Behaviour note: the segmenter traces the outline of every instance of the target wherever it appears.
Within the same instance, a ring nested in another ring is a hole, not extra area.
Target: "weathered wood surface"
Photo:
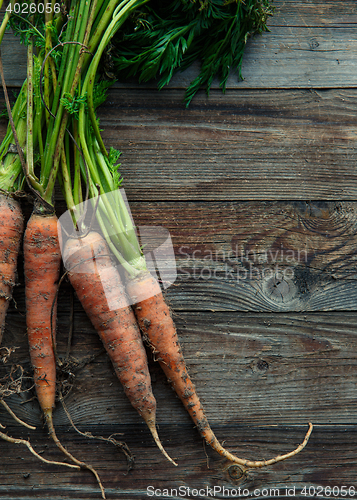
[[[200,202],[182,203],[165,202],[147,203],[140,202],[131,205],[134,218],[138,226],[164,226],[170,234],[176,257],[178,277],[174,285],[166,293],[174,310],[230,310],[271,312],[304,311],[357,310],[356,254],[357,242],[357,204],[350,202],[218,202],[204,203]]]
[[[355,453],[356,412],[355,395],[356,379],[355,314],[333,313],[301,315],[222,313],[181,313],[175,315],[186,360],[213,427],[220,438],[226,440],[226,445],[244,457],[268,457],[290,449],[300,441],[306,429],[306,422],[312,420],[317,426],[309,446],[300,456],[266,470],[249,472],[248,477],[233,482],[226,469],[229,464],[204,447],[196,431],[156,365],[150,360],[154,392],[158,402],[158,423],[164,446],[180,463],[177,469],[170,466],[155,447],[145,426],[127,402],[96,337],[76,301],[75,314],[75,335],[72,355],[80,362],[93,352],[98,354],[97,358],[76,372],[75,384],[65,401],[79,429],[108,436],[114,432],[123,433],[118,439],[124,439],[136,456],[135,469],[126,476],[126,461],[122,454],[110,445],[81,438],[70,430],[66,417],[59,404],[55,416],[60,436],[73,453],[97,467],[108,490],[108,498],[145,497],[144,491],[152,484],[157,488],[224,486],[254,488],[325,486],[354,485],[356,464]],[[0,470],[0,496],[6,498],[11,491],[11,498],[91,498],[96,498],[96,486],[89,473],[71,471],[38,463],[27,452],[6,443],[2,445],[4,466]],[[46,432],[39,424],[39,413],[35,401],[19,405],[32,394],[25,394],[20,398],[15,396],[9,401],[19,416],[40,427],[37,432],[30,432],[11,425],[11,419],[2,413],[2,422],[9,425],[8,431],[14,436],[31,437],[31,441],[47,458],[58,459],[60,455],[46,437]],[[7,344],[20,345],[17,356],[28,369],[28,353],[23,341],[24,309],[18,292],[18,310],[10,315],[7,331]],[[68,290],[62,290],[62,317],[59,329],[59,353],[65,353],[68,323],[65,318],[69,311]]]
[[[209,99],[203,95],[197,95],[189,110],[182,105],[183,91],[112,91],[107,103],[101,107],[100,118],[106,143],[123,151],[121,171],[126,181],[125,186],[129,199],[148,200],[270,200],[286,199],[357,200],[356,152],[355,145],[357,134],[355,115],[356,90],[333,89],[329,90],[273,90],[269,91],[233,90],[224,95],[217,91],[212,91]],[[139,177],[141,185],[136,184]]]
[[[66,397],[66,404],[76,425],[82,430],[108,436],[117,431],[137,457],[135,468],[127,476],[125,457],[111,445],[84,439],[71,430],[66,416],[59,402],[54,417],[61,437],[73,453],[98,467],[110,498],[146,498],[146,488],[204,487],[279,488],[282,496],[285,487],[295,488],[353,485],[356,471],[355,446],[357,351],[354,312],[272,313],[241,312],[234,293],[219,303],[219,288],[213,279],[210,285],[217,287],[212,293],[206,283],[195,289],[193,283],[183,286],[180,280],[167,290],[188,366],[213,427],[219,438],[226,440],[226,445],[244,457],[269,457],[291,449],[302,439],[308,420],[317,424],[311,443],[300,456],[266,470],[249,472],[248,476],[234,482],[229,474],[238,473],[203,445],[184,410],[156,364],[150,360],[154,391],[158,404],[158,423],[164,446],[180,463],[178,468],[171,468],[152,443],[149,433],[126,399],[97,337],[76,299],[74,313],[74,335],[71,356],[83,367],[70,369],[75,375],[73,387]],[[282,242],[286,258],[290,249],[302,258],[306,271],[335,269],[337,276],[326,283],[327,288],[337,282],[343,289],[346,278],[353,273],[353,222],[344,225],[344,216],[353,221],[354,204],[328,204],[258,203],[241,204],[212,204],[215,216],[208,220],[206,204],[187,203],[185,207],[166,203],[131,205],[137,225],[156,225],[161,221],[170,231],[180,267],[180,249],[197,256],[207,253],[212,268],[233,239],[243,250],[243,258],[269,257]],[[88,472],[79,473],[38,463],[26,450],[3,443],[0,476],[0,498],[98,498],[95,482]],[[10,417],[1,411],[1,421],[12,435],[26,437],[48,458],[58,459],[60,455],[46,438],[47,432],[41,427],[38,407],[31,391],[9,399],[11,406],[22,419],[39,427],[34,433],[13,425]],[[15,290],[16,307],[11,307],[3,344],[20,346],[13,358],[31,373],[25,335],[25,311],[22,285]],[[60,296],[60,315],[58,331],[58,352],[64,357],[70,321],[70,287],[65,283]],[[254,308],[253,297],[244,302]],[[19,282],[23,283],[20,266]],[[228,216],[233,207],[235,216]],[[191,271],[196,262],[191,259]]]
[[[250,471],[246,478],[205,446],[156,363],[150,358],[153,388],[158,404],[159,433],[168,452],[179,461],[174,469],[156,449],[148,430],[127,401],[99,341],[75,297],[74,302],[74,333],[71,352],[74,387],[64,384],[67,407],[80,430],[106,436],[119,432],[136,457],[134,469],[128,473],[124,455],[110,444],[81,437],[73,431],[59,402],[54,415],[58,434],[69,450],[98,469],[109,499],[148,499],[148,486],[169,491],[160,498],[183,498],[169,490],[181,487],[200,489],[218,487],[249,489],[252,498],[270,498],[287,498],[286,487],[290,488],[290,496],[303,500],[318,492],[320,498],[354,498],[355,494],[329,488],[356,487],[357,400],[356,293],[356,132],[355,117],[356,85],[356,3],[352,1],[276,1],[276,14],[270,21],[272,31],[249,43],[243,70],[247,80],[238,84],[232,76],[226,96],[214,89],[209,99],[201,92],[187,111],[182,104],[183,86],[190,75],[178,75],[170,88],[158,94],[153,88],[143,91],[126,83],[111,91],[108,103],[100,109],[105,144],[122,149],[122,170],[133,215],[138,226],[161,226],[170,231],[179,275],[166,294],[176,322],[188,367],[216,434],[228,448],[247,458],[268,458],[290,450],[300,443],[310,420],[316,425],[308,447],[298,456],[267,469]],[[0,441],[0,497],[8,500],[100,498],[99,490],[91,473],[42,464],[24,448]],[[61,454],[49,440],[28,380],[29,391],[7,399],[20,418],[38,426],[35,432],[16,425],[0,406],[0,421],[11,435],[30,439],[36,450],[52,460],[61,459]],[[18,346],[10,361],[23,364],[27,375],[31,375],[26,336],[22,262],[20,257],[19,282],[7,321],[4,345]],[[70,322],[70,286],[65,281],[59,296],[58,352],[64,358]],[[5,46],[10,70],[8,83],[18,85],[22,77],[18,59]],[[187,494],[187,498],[213,498],[209,491]],[[215,498],[228,498],[220,490]],[[28,216],[31,207],[23,203]]]

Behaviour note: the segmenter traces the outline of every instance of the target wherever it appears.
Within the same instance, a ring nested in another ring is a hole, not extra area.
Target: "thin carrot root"
[[[37,453],[33,448],[28,440],[14,438],[0,431],[0,438],[11,443],[16,444],[21,444],[26,446],[32,454],[38,458],[38,459],[47,464],[64,466],[76,469],[80,469],[79,465],[70,464],[62,462],[52,461],[46,459]],[[3,429],[3,426],[0,425]]]
[[[131,298],[136,316],[141,330],[155,356],[174,389],[186,408],[201,435],[210,446],[222,456],[232,462],[247,468],[258,468],[270,465],[294,456],[306,446],[312,431],[313,426],[309,423],[309,428],[302,443],[293,451],[269,460],[253,461],[239,458],[231,453],[222,446],[214,434],[209,424],[193,383],[189,377],[180,346],[175,326],[168,307],[164,300],[159,284],[148,272],[128,282],[127,287],[128,294]]]
[[[23,218],[19,203],[9,196],[0,194],[0,228],[1,232],[0,249],[0,344],[1,344],[7,310],[12,296],[12,290],[15,284],[17,263],[17,259],[23,228]]]
[[[51,437],[59,449],[72,461],[81,468],[86,469],[93,473],[97,481],[100,488],[102,495],[103,500],[106,498],[104,489],[99,476],[95,469],[91,466],[79,460],[72,455],[61,443],[56,434],[53,423],[52,410],[45,410],[44,414],[49,433]]]
[[[173,460],[171,458],[167,453],[163,447],[163,446],[159,438],[156,427],[155,417],[145,418],[145,416],[144,415],[144,419],[155,441],[155,442],[159,449],[162,453],[173,465],[177,466],[178,464]]]
[[[79,429],[74,423],[72,418],[67,408],[62,395],[60,391],[60,400],[71,425],[76,432],[81,435],[87,438],[96,439],[108,442],[121,449],[121,450],[125,455],[127,459],[128,465],[128,471],[132,468],[134,462],[134,458],[128,446],[124,443],[114,439],[112,435],[107,438],[103,436],[99,435],[94,435],[88,431],[84,432]]]
[[[155,420],[156,410],[156,401],[152,392],[150,376],[147,363],[147,358],[135,316],[128,302],[124,287],[121,282],[120,276],[110,257],[108,246],[102,236],[94,232],[90,232],[86,237],[78,239],[67,239],[64,250],[63,257],[70,281],[83,307],[100,337],[127,396],[133,406],[145,421],[156,443],[160,450],[171,463],[178,465],[168,456],[161,443],[157,433]]]
[[[25,422],[18,417],[8,405],[5,401],[4,398],[14,394],[18,394],[22,392],[22,386],[24,370],[21,365],[12,365],[7,375],[0,380],[0,403],[16,422],[31,430],[35,430],[37,428],[30,425]],[[15,349],[16,348],[4,348],[0,349],[5,351],[0,361],[6,362],[8,358]]]
[[[22,425],[31,430],[36,430],[36,427],[30,425],[25,422],[18,417],[17,416],[11,409],[4,400],[1,399],[0,402],[8,412],[14,419],[16,422]]]

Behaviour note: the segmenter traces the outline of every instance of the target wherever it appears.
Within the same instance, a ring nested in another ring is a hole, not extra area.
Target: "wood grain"
[[[121,169],[129,199],[162,200],[276,200],[283,199],[352,200],[357,198],[356,158],[355,143],[357,132],[355,121],[355,102],[357,95],[354,90],[333,90],[325,91],[295,90],[262,92],[258,91],[229,91],[225,96],[218,92],[212,92],[209,99],[201,94],[188,110],[182,105],[182,92],[169,90],[160,92],[123,91],[113,90],[106,104],[101,107],[99,114],[106,144],[122,150]],[[136,183],[140,178],[140,188]]]
[[[308,27],[322,27],[326,26],[343,27],[347,25],[353,26],[357,23],[356,6],[354,0],[347,0],[337,4],[335,0],[298,0],[274,0],[275,11],[273,16],[269,18],[269,26],[273,26],[277,25],[281,26]]]
[[[120,170],[124,178],[124,185],[130,200],[287,200],[357,200],[356,145],[357,129],[355,115],[356,90],[320,90],[234,91],[230,91],[224,96],[219,91],[211,93],[210,98],[200,95],[189,110],[182,103],[182,91],[169,90],[159,93],[153,90],[142,91],[132,90],[111,90],[107,103],[101,107],[99,115],[106,147],[114,146],[122,151]],[[5,134],[6,122],[0,121],[0,135]]]
[[[357,310],[356,268],[357,228],[357,205],[351,202],[239,202],[145,203],[131,203],[133,217],[138,226],[158,227],[163,226],[171,236],[176,259],[178,277],[173,286],[167,289],[167,296],[174,310],[189,310],[292,311]],[[149,238],[144,241],[148,255],[152,246],[159,247],[162,242],[155,236],[151,243]],[[165,251],[160,261],[160,251],[154,254],[159,266],[168,258]]]
[[[169,470],[154,448],[149,445],[145,451],[138,456],[135,468],[127,475],[125,463],[119,454],[104,444],[97,444],[75,436],[69,438],[65,428],[60,430],[60,436],[67,446],[77,450],[77,454],[91,461],[96,466],[106,488],[108,499],[126,499],[131,500],[148,498],[147,489],[150,485],[157,489],[186,488],[195,489],[219,487],[249,489],[252,495],[254,490],[279,488],[280,492],[279,496],[285,498],[286,487],[295,489],[294,497],[301,500],[305,498],[301,493],[302,488],[350,485],[355,485],[355,469],[356,465],[353,442],[356,436],[356,428],[352,426],[344,427],[340,432],[334,427],[317,427],[310,448],[291,460],[277,465],[269,470],[252,471],[241,479],[234,479],[240,472],[218,459],[208,450],[204,450],[200,440],[189,435],[190,431],[187,426],[181,425],[169,430],[162,428],[166,447],[173,430],[174,436],[171,440],[173,448],[177,450],[178,460],[185,465]],[[40,465],[33,471],[31,460],[25,453],[20,465],[13,459],[0,473],[0,498],[11,498],[15,500],[24,500],[36,498],[48,498],[55,500],[62,498],[81,499],[98,499],[98,489],[92,476],[86,471],[69,472],[64,468]],[[244,453],[249,449],[252,454],[262,453],[275,454],[283,448],[289,449],[289,444],[298,442],[302,429],[285,428],[286,439],[281,443],[281,433],[275,428],[245,428],[235,426],[225,427],[220,428],[228,438],[227,443],[233,448]],[[57,454],[46,446],[46,436],[42,435],[32,442],[37,449],[54,458]],[[127,431],[131,436],[130,444],[147,443],[147,437],[140,432],[134,435],[134,429],[127,427]],[[273,494],[263,493],[252,498],[274,498]],[[13,456],[13,452],[6,443],[2,447],[3,451]],[[182,497],[182,489],[181,496],[173,494],[170,498],[177,500]],[[318,496],[324,499],[332,497],[323,493]],[[200,499],[212,498],[212,496],[201,494]],[[197,497],[197,494],[184,496],[191,499]],[[348,457],[349,463],[339,463]],[[217,493],[216,498],[224,498],[222,494]],[[103,431],[112,432],[105,425]],[[323,462],[323,470],[318,466]]]
[[[94,353],[101,354],[76,373],[74,386],[66,398],[66,403],[74,421],[81,430],[107,436],[115,432],[124,433],[118,437],[126,442],[136,457],[135,469],[126,476],[126,461],[122,454],[111,445],[82,438],[71,430],[59,402],[55,415],[59,435],[72,452],[96,466],[108,490],[108,498],[126,498],[144,498],[146,487],[152,484],[157,488],[185,486],[193,488],[209,486],[274,487],[294,486],[299,489],[306,485],[325,486],[354,484],[356,427],[350,423],[356,421],[356,386],[357,356],[355,337],[355,313],[297,314],[209,313],[181,313],[175,316],[188,367],[216,434],[227,446],[242,456],[253,457],[269,457],[292,448],[302,439],[308,419],[317,424],[308,448],[294,459],[265,470],[251,472],[239,481],[233,481],[237,470],[227,468],[228,464],[210,450],[202,448],[202,442],[184,410],[165,380],[157,365],[150,361],[154,392],[158,402],[158,419],[159,431],[165,447],[179,461],[179,467],[171,469],[154,445],[145,426],[127,401],[112,371],[109,362],[77,301],[75,307],[75,332],[72,354],[79,362]],[[87,472],[78,473],[39,463],[24,450],[3,443],[0,459],[0,494],[4,499],[11,491],[11,498],[94,498],[97,490],[94,480]],[[60,456],[39,422],[39,411],[36,401],[20,404],[32,393],[15,396],[8,401],[21,418],[38,426],[37,432],[29,432],[13,425],[10,418],[1,412],[1,422],[7,424],[7,431],[14,436],[30,437],[37,451],[42,451],[47,458],[56,459]],[[23,306],[19,300],[17,310],[11,309],[6,334],[6,341],[20,346],[13,360],[27,366],[28,354],[22,341]],[[66,337],[64,317],[68,309],[68,295],[64,290],[61,299],[62,320],[58,337],[60,356],[65,352]]]
[[[102,106],[99,113],[106,147],[114,146],[122,151],[120,170],[124,178],[124,186],[130,200],[282,200],[357,200],[356,145],[357,129],[355,115],[356,89],[321,91],[298,90],[256,91],[230,91],[224,96],[219,91],[211,93],[210,98],[200,95],[188,111],[182,103],[183,91],[167,90],[160,93],[153,90],[111,90],[107,103]],[[0,122],[0,135],[5,135],[6,122]]]

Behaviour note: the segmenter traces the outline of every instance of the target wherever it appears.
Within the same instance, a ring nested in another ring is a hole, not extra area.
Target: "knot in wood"
[[[265,360],[259,359],[257,363],[257,368],[261,371],[266,371],[269,367],[269,365]]]
[[[258,358],[259,359],[255,359],[250,363],[250,367],[254,374],[255,373],[262,375],[269,369],[269,364],[266,360]]]
[[[317,49],[319,47],[319,43],[314,37],[312,40],[311,38],[310,45],[310,49],[313,50]]]
[[[283,273],[276,273],[273,277],[267,278],[263,285],[263,293],[271,300],[277,303],[286,303],[293,300],[297,293],[297,288],[294,282],[289,278],[284,277]]]
[[[244,475],[243,469],[239,466],[237,464],[233,464],[228,467],[228,473],[229,477],[235,481],[242,479],[242,478]]]

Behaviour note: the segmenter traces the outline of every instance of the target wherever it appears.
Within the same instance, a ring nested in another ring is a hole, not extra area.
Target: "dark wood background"
[[[198,68],[176,76],[168,88],[158,93],[154,85],[117,84],[99,112],[105,143],[120,149],[125,188],[136,224],[162,226],[171,232],[179,276],[167,291],[188,367],[217,437],[240,456],[252,459],[267,458],[292,450],[303,438],[310,420],[315,426],[309,445],[298,456],[268,468],[250,471],[244,476],[205,445],[155,362],[150,359],[153,387],[158,404],[158,427],[165,449],[180,464],[175,469],[159,452],[143,422],[128,403],[94,331],[75,297],[71,359],[75,360],[73,386],[64,399],[74,422],[82,430],[106,437],[118,432],[135,457],[135,467],[128,473],[125,455],[111,444],[82,437],[72,429],[59,401],[54,415],[58,436],[73,454],[97,468],[110,499],[147,499],[148,486],[162,490],[183,487],[202,490],[198,498],[211,498],[205,488],[216,486],[216,498],[227,498],[218,488],[249,489],[252,498],[266,498],[287,497],[286,487],[295,498],[306,499],[317,493],[320,498],[346,498],[344,487],[357,487],[357,348],[356,344],[357,300],[356,262],[357,236],[357,30],[357,6],[355,0],[275,0],[276,11],[269,23],[271,31],[248,42],[243,68],[244,82],[231,75],[225,96],[215,84],[209,98],[201,91],[187,110],[182,103],[185,87]],[[101,498],[92,474],[40,463],[25,448],[0,441],[0,498],[24,500],[36,498],[56,500]],[[6,400],[21,418],[38,427],[33,432],[17,425],[0,409],[0,421],[11,436],[29,438],[37,452],[48,458],[61,461],[61,454],[49,439],[31,390]],[[26,335],[23,278],[20,260],[18,283],[8,317],[3,345],[18,346],[10,361],[21,364],[31,374]],[[7,36],[2,49],[8,86],[18,88],[24,77],[24,56],[17,43]],[[71,289],[65,282],[59,297],[58,350],[63,358],[71,322]],[[25,213],[30,214],[30,205],[24,202]],[[1,123],[0,133],[3,137],[6,123]],[[185,496],[197,499],[197,491]],[[160,498],[183,498],[179,494]]]

